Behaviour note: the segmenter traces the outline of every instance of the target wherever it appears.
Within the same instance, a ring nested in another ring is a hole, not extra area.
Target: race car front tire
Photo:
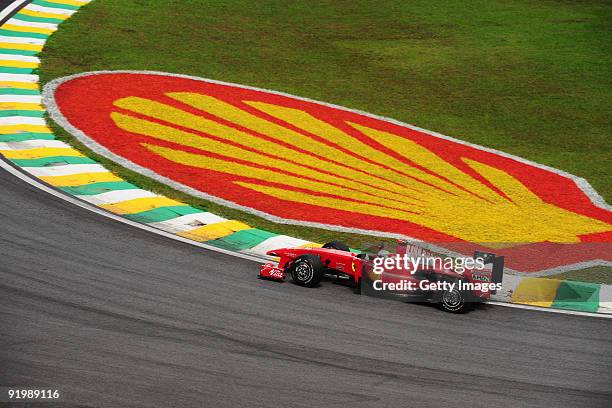
[[[289,269],[293,282],[301,286],[309,287],[313,287],[319,284],[323,277],[324,268],[321,259],[314,255],[307,254],[298,257],[291,265]]]

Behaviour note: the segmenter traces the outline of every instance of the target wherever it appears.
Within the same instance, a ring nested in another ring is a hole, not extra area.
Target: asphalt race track
[[[35,189],[5,171],[0,169],[0,385],[58,387],[66,398],[59,405],[159,407],[302,406],[306,407],[439,406],[544,406],[610,406],[612,399],[611,320],[491,306],[487,306],[463,316],[444,313],[431,306],[406,304],[354,295],[350,289],[328,282],[316,289],[256,280],[257,263],[207,251],[149,233],[94,214]]]

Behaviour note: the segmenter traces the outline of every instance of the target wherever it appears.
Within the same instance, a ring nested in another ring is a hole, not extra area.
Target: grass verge
[[[546,278],[577,281],[598,283],[612,285],[612,267],[604,266],[595,266],[597,267],[586,268],[581,270],[571,271],[551,276],[547,276]]]

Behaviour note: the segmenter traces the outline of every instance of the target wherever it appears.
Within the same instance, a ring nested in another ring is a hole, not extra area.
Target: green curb
[[[43,167],[58,164],[97,164],[97,162],[87,157],[58,156],[54,156],[50,157],[46,157],[34,159],[11,159],[12,162],[21,167]]]
[[[66,4],[62,4],[50,2],[42,0],[35,0],[30,4],[38,5],[38,6],[54,8],[70,10],[78,10],[78,9],[83,6],[78,6]]]
[[[29,38],[46,39],[50,36],[46,34],[37,33],[25,32],[14,31],[5,29],[0,29],[0,35],[5,36],[19,37],[24,38]]]
[[[29,140],[55,140],[54,135],[49,133],[45,133],[23,132],[25,133],[9,134],[0,134],[0,142],[17,142]]]
[[[119,181],[115,182],[102,182],[89,184],[80,186],[62,187],[60,189],[70,194],[77,195],[95,195],[105,193],[111,191],[134,189],[138,189],[138,187],[130,183],[123,181]]]
[[[122,216],[131,220],[143,223],[150,223],[166,221],[181,216],[191,214],[200,213],[204,211],[185,205],[181,206],[174,206],[162,207],[134,214],[127,214]]]
[[[597,284],[574,281],[562,281],[558,287],[555,299],[551,306],[552,308],[573,310],[589,312],[597,312],[599,305],[599,293],[601,285]]]
[[[44,112],[42,111],[20,110],[0,110],[0,117],[22,116],[27,117],[40,117],[40,118],[44,117]]]
[[[0,88],[0,95],[5,95],[9,94],[14,95],[40,95],[40,92],[37,90],[28,89],[12,88]],[[5,52],[4,51],[6,50],[0,49],[0,54]]]
[[[0,53],[4,54],[19,55],[30,56],[34,56],[39,54],[39,52],[35,51],[22,50],[16,49],[0,48]]]
[[[4,67],[0,67],[0,73],[17,74],[33,74],[34,70],[30,68],[24,68]]]
[[[50,18],[31,16],[25,14],[19,13],[18,13],[13,16],[13,18],[24,21],[29,22],[39,22],[43,23],[60,24],[65,20],[61,20],[63,19]]]

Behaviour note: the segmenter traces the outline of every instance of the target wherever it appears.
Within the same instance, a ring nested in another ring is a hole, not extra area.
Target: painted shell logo
[[[609,257],[609,251],[592,249],[586,257],[579,243],[612,241],[612,213],[603,205],[597,206],[573,179],[556,171],[388,120],[286,95],[229,84],[168,74],[111,72],[86,74],[57,81],[51,85],[54,97],[46,99],[55,119],[96,151],[137,171],[192,193],[280,221],[406,236],[457,248],[467,242],[512,253],[536,248],[533,265],[519,267],[524,270],[536,270]],[[550,261],[550,253],[557,257],[562,243],[564,260]]]

